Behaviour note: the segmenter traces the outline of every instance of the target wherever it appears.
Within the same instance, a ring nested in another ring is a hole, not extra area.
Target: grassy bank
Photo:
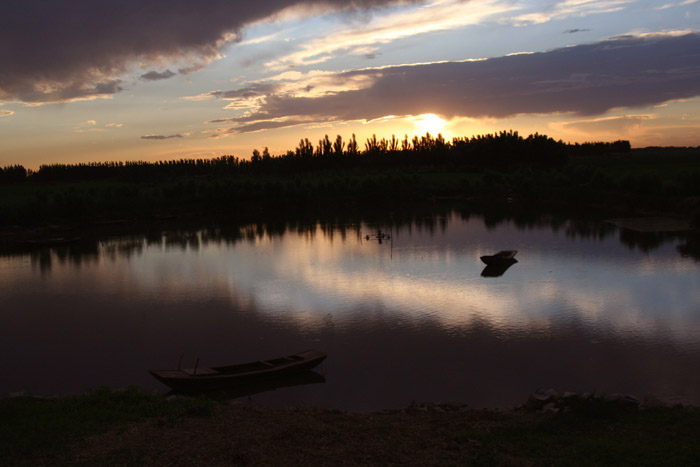
[[[173,402],[168,402],[163,396],[145,393],[137,388],[115,391],[103,388],[85,395],[56,398],[39,398],[28,396],[9,397],[0,399],[0,465],[6,465],[39,455],[51,456],[65,453],[70,444],[86,436],[96,433],[106,432],[124,424],[135,423],[148,419],[154,419],[163,424],[170,424],[185,417],[204,415],[210,415],[213,408],[213,402],[203,399],[181,398]]]
[[[384,465],[388,464],[433,465],[697,465],[700,460],[700,446],[696,438],[700,428],[700,411],[694,408],[637,405],[626,400],[573,396],[559,398],[545,404],[527,404],[520,408],[506,411],[478,410],[456,405],[419,404],[400,410],[361,414],[307,407],[288,409],[254,407],[248,403],[236,404],[216,403],[201,398],[157,396],[131,389],[124,391],[101,390],[84,396],[49,399],[19,397],[0,399],[1,426],[0,465]]]

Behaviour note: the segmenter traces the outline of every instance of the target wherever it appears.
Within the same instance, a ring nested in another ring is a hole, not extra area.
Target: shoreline
[[[443,211],[455,210],[509,219],[525,215],[534,219],[551,216],[572,219],[595,219],[613,224],[619,228],[645,233],[690,233],[700,231],[700,226],[694,224],[695,218],[686,210],[666,210],[655,207],[642,205],[630,210],[628,200],[622,200],[604,205],[594,204],[584,204],[573,207],[564,202],[555,200],[539,200],[538,204],[530,204],[528,200],[502,196],[477,197],[445,196],[424,199],[413,204],[401,201],[363,207],[361,203],[348,203],[339,212],[333,203],[294,207],[266,204],[252,205],[234,212],[225,210],[183,210],[143,212],[135,212],[123,217],[92,217],[54,222],[43,222],[23,225],[15,224],[0,226],[0,248],[60,246],[84,240],[127,235],[140,231],[149,232],[166,230],[170,228],[201,228],[206,225],[226,224],[239,225],[271,222],[275,223],[314,222],[325,219],[344,219],[352,223],[385,221],[396,213],[401,217],[406,217],[417,208],[422,213],[438,214]]]
[[[302,406],[283,408],[260,407],[247,402],[213,403],[186,396],[139,396],[129,401],[129,405],[119,404],[122,392],[109,392],[98,404],[90,395],[78,398],[91,407],[81,409],[104,413],[110,405],[123,412],[139,404],[147,415],[133,420],[115,420],[100,428],[91,428],[92,411],[86,417],[87,429],[64,437],[50,449],[30,452],[26,455],[5,457],[6,465],[350,465],[568,465],[687,465],[700,458],[700,447],[695,438],[700,426],[700,408],[688,406],[666,406],[652,399],[643,401],[627,396],[607,397],[544,392],[531,396],[524,405],[507,410],[477,409],[458,404],[414,404],[402,409],[362,413]],[[38,401],[55,418],[70,415],[47,407],[72,399],[58,399]],[[164,407],[164,412],[153,414],[154,406]],[[138,398],[149,397],[145,403]]]

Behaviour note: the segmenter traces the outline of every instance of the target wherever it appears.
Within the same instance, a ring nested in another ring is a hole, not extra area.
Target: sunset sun
[[[419,130],[421,134],[429,133],[435,135],[441,132],[447,122],[435,114],[423,114],[418,116],[414,118],[414,123]]]

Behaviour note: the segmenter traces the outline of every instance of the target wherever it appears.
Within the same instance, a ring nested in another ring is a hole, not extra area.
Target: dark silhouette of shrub
[[[346,143],[339,134],[333,142],[327,134],[315,145],[307,138],[301,139],[296,149],[280,155],[271,155],[267,147],[261,152],[255,148],[249,160],[230,155],[209,159],[186,159],[152,162],[140,161],[67,164],[44,164],[35,172],[27,171],[21,166],[6,167],[0,170],[0,184],[28,180],[38,182],[117,181],[140,182],[154,182],[186,177],[207,177],[211,178],[247,175],[305,173],[317,171],[363,169],[382,170],[426,167],[457,170],[490,168],[502,170],[525,165],[536,167],[561,167],[570,155],[578,156],[615,154],[629,151],[629,142],[568,144],[536,133],[525,138],[511,130],[498,133],[459,138],[448,141],[440,134],[433,136],[428,134],[410,139],[406,134],[401,141],[393,134],[389,140],[372,135],[364,144],[364,151],[360,150],[354,133]]]

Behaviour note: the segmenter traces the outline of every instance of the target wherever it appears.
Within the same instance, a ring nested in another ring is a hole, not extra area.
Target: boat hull
[[[488,265],[506,265],[514,263],[518,261],[514,258],[517,253],[517,250],[507,250],[499,252],[493,255],[480,256],[481,261]]]
[[[191,370],[183,369],[169,370],[150,370],[149,373],[164,384],[177,391],[188,392],[230,388],[237,385],[242,385],[286,377],[307,371],[319,365],[326,357],[325,353],[314,350],[309,350],[301,353],[274,359],[220,367],[202,368]]]

